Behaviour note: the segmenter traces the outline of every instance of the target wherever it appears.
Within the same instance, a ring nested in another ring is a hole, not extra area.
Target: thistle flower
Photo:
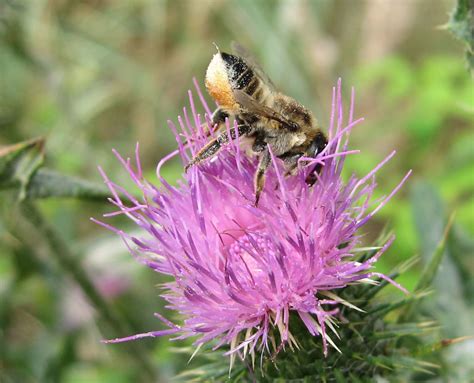
[[[194,167],[173,187],[161,175],[161,167],[174,156],[180,156],[184,165],[207,141],[191,90],[189,94],[191,114],[184,108],[177,125],[169,121],[169,125],[176,137],[178,148],[159,162],[156,173],[162,184],[159,189],[143,178],[137,146],[135,164],[115,153],[144,196],[140,201],[112,181],[100,170],[113,196],[110,200],[119,210],[107,215],[124,214],[143,229],[144,235],[133,236],[102,222],[96,221],[121,235],[130,251],[138,260],[159,273],[172,276],[175,280],[163,284],[162,298],[169,302],[166,307],[179,313],[183,321],[179,324],[173,323],[160,314],[154,314],[169,328],[106,341],[113,343],[143,338],[174,334],[176,339],[196,337],[195,344],[198,348],[207,342],[214,341],[215,348],[228,344],[227,355],[255,356],[256,352],[277,352],[287,345],[298,347],[298,340],[293,337],[290,326],[290,313],[296,314],[305,325],[309,334],[321,337],[325,355],[329,344],[338,349],[330,334],[335,333],[339,307],[345,305],[357,310],[355,306],[339,297],[337,290],[356,283],[378,283],[370,278],[387,280],[405,292],[402,287],[384,275],[371,271],[374,264],[392,242],[391,237],[373,257],[362,262],[355,261],[361,239],[360,229],[388,202],[409,176],[410,171],[388,196],[374,203],[372,197],[376,185],[374,175],[396,152],[391,153],[368,174],[360,179],[353,175],[345,182],[340,175],[346,157],[358,152],[347,150],[350,131],[364,119],[353,120],[354,92],[352,94],[348,120],[344,125],[340,80],[333,93],[328,146],[315,158],[301,158],[298,175],[285,177],[281,161],[272,155],[272,166],[258,207],[254,206],[253,176],[257,162],[256,158],[245,154],[238,139],[228,144],[212,161]],[[322,164],[322,169],[314,186],[308,186],[305,180],[316,164]],[[210,111],[195,81],[196,91],[204,109],[208,127]],[[131,204],[126,204],[119,195],[126,195]],[[237,126],[227,122],[228,133]]]

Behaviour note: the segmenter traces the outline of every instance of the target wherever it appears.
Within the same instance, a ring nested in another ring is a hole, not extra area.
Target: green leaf
[[[450,236],[448,244],[453,261],[461,277],[461,281],[464,295],[464,300],[469,306],[474,307],[474,264],[473,260],[474,254],[474,239],[459,226],[455,225],[451,236]]]
[[[4,147],[0,149],[0,190],[13,187],[19,187],[19,199],[24,200],[27,194],[27,188],[33,175],[44,162],[44,140],[42,137],[31,140]]]
[[[98,184],[75,177],[64,175],[49,169],[41,168],[44,162],[44,139],[39,138],[4,147],[0,149],[0,190],[11,189],[18,189],[18,200],[59,197],[66,198],[64,197],[94,200],[104,200],[110,196],[110,193],[104,185]]]
[[[454,219],[454,213],[450,218],[446,227],[443,235],[437,246],[431,259],[429,263],[425,267],[423,271],[415,288],[415,291],[420,291],[431,286],[432,282],[436,275],[437,271],[442,259],[445,252],[446,244],[449,235]]]
[[[413,216],[416,230],[418,234],[419,244],[422,258],[425,263],[429,262],[430,258],[435,251],[442,236],[445,224],[445,219],[444,204],[436,191],[432,186],[425,182],[417,182],[413,187],[411,193],[411,197]]]
[[[27,197],[30,199],[60,197],[78,198],[83,199],[96,200],[103,200],[109,197],[111,193],[105,186],[75,177],[64,175],[49,169],[44,168],[38,170],[31,179],[30,183],[27,190]]]
[[[421,345],[414,354],[420,356],[428,355],[434,352],[458,343],[468,341],[474,339],[474,336],[466,336],[462,337],[448,339],[444,339],[437,341],[433,343]]]
[[[436,190],[426,183],[422,182],[416,184],[412,194],[413,211],[415,215],[415,224],[420,242],[421,253],[426,265],[421,275],[416,288],[417,290],[431,286],[435,292],[430,299],[423,303],[423,311],[440,322],[443,330],[443,336],[450,338],[463,336],[472,333],[472,311],[464,298],[467,291],[463,278],[465,277],[461,271],[459,260],[452,254],[458,243],[450,237],[447,244],[449,227],[453,224],[451,219],[443,235],[444,206]],[[410,307],[401,314],[400,320],[408,318],[414,307]],[[456,256],[466,260],[464,254]],[[458,246],[457,251],[463,251],[463,247]],[[430,251],[433,256],[429,258]],[[417,306],[417,312],[421,311]]]

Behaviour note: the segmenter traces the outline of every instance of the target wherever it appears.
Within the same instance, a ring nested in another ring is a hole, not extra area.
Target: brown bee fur
[[[234,117],[238,124],[238,134],[250,139],[252,150],[259,155],[260,160],[255,177],[255,204],[257,204],[264,186],[265,173],[270,163],[269,146],[274,155],[284,161],[287,175],[294,173],[297,167],[298,159],[303,156],[314,157],[323,150],[327,143],[327,138],[319,127],[317,121],[309,110],[292,98],[277,91],[272,83],[251,56],[241,46],[236,46],[237,55],[218,52],[211,61],[206,72],[206,87],[209,93],[219,106],[212,116],[212,120],[222,131],[227,117]],[[223,145],[229,141],[228,133],[224,131],[202,148],[186,166],[185,170],[215,155]],[[314,183],[316,178],[314,172],[306,179],[310,185]],[[235,139],[235,133],[232,129],[230,139]],[[319,172],[321,167],[315,166],[314,171]]]

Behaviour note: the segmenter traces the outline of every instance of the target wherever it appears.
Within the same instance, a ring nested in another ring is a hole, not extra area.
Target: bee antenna
[[[213,44],[218,52],[220,53],[220,50],[218,46],[214,41]]]

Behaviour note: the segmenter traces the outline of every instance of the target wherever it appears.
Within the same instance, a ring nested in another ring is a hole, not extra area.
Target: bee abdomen
[[[245,90],[247,94],[251,95],[250,96],[254,95],[255,92],[259,86],[260,82],[256,76],[254,76],[252,80],[247,85]]]
[[[256,78],[254,73],[252,69],[247,65],[243,59],[237,56],[229,54],[222,52],[221,56],[227,67],[229,79],[234,89],[244,90],[246,93],[251,94],[248,87],[251,83],[254,92],[258,84],[253,82]]]
[[[237,113],[239,107],[235,101],[234,90],[241,90],[259,102],[266,104],[270,92],[262,80],[248,64],[241,58],[237,56],[219,51],[214,57],[209,65],[206,75],[206,86],[210,95],[215,99],[220,106],[229,111]]]

